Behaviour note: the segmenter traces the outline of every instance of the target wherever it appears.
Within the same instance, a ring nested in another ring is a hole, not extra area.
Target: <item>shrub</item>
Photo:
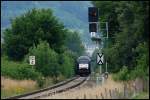
[[[75,63],[73,58],[71,58],[71,57],[68,53],[70,52],[64,52],[61,56],[60,54],[60,59],[59,59],[61,63],[60,66],[60,70],[62,74],[63,75],[68,78],[69,77],[73,76],[74,74],[74,67]]]
[[[129,73],[127,67],[128,66],[123,66],[122,70],[121,68],[119,72],[114,75],[113,76],[114,80],[117,80],[115,81],[120,80],[125,81],[129,79]]]
[[[35,70],[30,67],[32,66],[30,66],[26,63],[21,62],[23,63],[18,62],[10,61],[6,59],[8,58],[4,57],[2,59],[2,67],[1,71],[2,73],[1,74],[5,76],[8,76],[15,79],[29,79],[36,80],[37,78],[37,77],[41,76],[41,74]]]
[[[44,85],[44,79],[42,77],[38,77],[36,81],[37,81],[38,87],[43,87]]]
[[[51,77],[55,76],[57,77],[60,72],[58,63],[58,55],[55,51],[50,48],[49,44],[45,41],[40,41],[39,46],[38,44],[36,48],[35,46],[31,48],[30,47],[29,53],[26,57],[25,61],[28,61],[30,55],[34,55],[36,60],[35,69],[42,73],[45,77],[48,76],[53,76]]]

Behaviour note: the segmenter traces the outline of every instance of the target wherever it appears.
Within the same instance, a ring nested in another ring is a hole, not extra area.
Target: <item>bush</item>
[[[2,75],[10,77],[16,79],[22,79],[20,80],[25,79],[29,79],[36,80],[38,76],[39,77],[41,74],[40,73],[31,68],[32,67],[28,65],[30,64],[25,63],[21,63],[7,60],[6,56],[5,58],[4,56],[2,59],[2,66],[1,70],[2,74],[1,72]]]
[[[71,32],[69,31],[65,34],[67,34],[67,38],[66,39],[65,44],[67,48],[75,53],[79,56],[83,54],[84,54],[85,50],[84,45],[83,47],[82,42],[78,32],[74,31],[76,32]]]
[[[128,66],[123,66],[122,70],[121,68],[120,71],[118,73],[113,75],[114,80],[119,81],[117,80],[126,81],[129,79],[129,73],[127,67]]]
[[[60,56],[59,58],[61,59],[59,59],[61,63],[60,66],[60,70],[62,74],[63,75],[68,78],[69,77],[73,76],[74,74],[74,69],[75,65],[74,67],[75,63],[73,58],[70,57],[72,56],[68,54],[71,54],[69,52],[65,52],[61,55]]]
[[[144,42],[145,43],[140,43],[136,48],[135,50],[138,55],[136,58],[136,66],[133,71],[132,69],[130,73],[130,78],[132,79],[136,79],[138,77],[144,79],[146,79],[146,77],[149,77],[149,58],[148,45]]]
[[[38,77],[36,81],[37,81],[38,87],[43,87],[44,85],[44,79],[42,77]]]
[[[36,48],[35,46],[31,48],[30,47],[29,53],[26,57],[25,61],[28,61],[29,57],[29,56],[34,55],[35,57],[36,62],[35,67],[35,69],[42,73],[45,77],[48,76],[53,76],[51,77],[56,76],[56,77],[58,76],[60,72],[58,63],[58,55],[55,51],[50,48],[48,43],[45,41],[40,41],[39,46],[38,44]]]
[[[99,53],[99,49],[95,49],[92,55],[92,63],[91,61],[92,69],[91,67],[92,72],[96,72],[95,71],[97,72],[99,68],[99,64],[98,66],[97,62],[96,58],[97,60],[96,56],[97,58],[97,53]]]

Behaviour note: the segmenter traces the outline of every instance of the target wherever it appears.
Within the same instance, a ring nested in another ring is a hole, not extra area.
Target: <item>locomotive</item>
[[[91,72],[91,61],[90,57],[86,56],[82,56],[78,57],[78,58],[76,62],[75,72],[76,74],[81,76],[85,75],[89,75]]]

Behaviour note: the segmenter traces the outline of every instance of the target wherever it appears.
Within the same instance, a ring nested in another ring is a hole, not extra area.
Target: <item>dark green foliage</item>
[[[136,65],[135,70],[131,71],[131,75],[132,77],[130,78],[134,78],[139,77],[145,79],[148,75],[149,77],[149,65],[148,67],[149,63],[149,51],[146,43],[144,42],[145,43],[140,43],[136,49],[135,52],[139,53],[138,54],[137,58],[136,59],[137,67]]]
[[[100,51],[97,49],[93,52],[92,57],[91,67],[92,65],[91,69],[92,68],[91,70],[95,72],[98,67],[99,67],[97,63],[97,53]]]
[[[73,58],[68,55],[70,55],[68,51],[65,52],[61,55],[59,56],[60,64],[60,70],[62,74],[63,75],[67,77],[68,78],[74,75],[74,71],[75,63]]]
[[[29,56],[30,56],[34,55],[36,60],[36,65],[34,67],[45,76],[53,76],[51,77],[56,76],[60,73],[58,62],[58,55],[55,51],[50,48],[48,43],[46,41],[42,42],[42,40],[39,45],[38,44],[36,48],[35,46],[32,48],[30,48],[29,53],[26,57],[26,60],[28,60]]]
[[[122,70],[121,68],[120,71],[118,73],[113,76],[113,77],[116,81],[120,80],[125,81],[129,80],[129,73],[127,67],[128,66],[123,66]]]
[[[109,37],[113,37],[116,33],[120,31],[120,28],[119,23],[117,17],[117,13],[115,8],[118,7],[118,2],[109,1],[105,1],[99,2],[100,1],[96,1],[92,3],[94,4],[94,5],[99,8],[100,22],[106,22],[106,20],[109,24],[108,23],[109,31]],[[100,24],[103,25],[105,24]]]
[[[66,39],[66,43],[65,43],[68,48],[69,49],[74,52],[79,56],[83,54],[84,52],[84,46],[82,45],[82,41],[80,40],[79,33],[75,31],[76,32],[69,32],[68,30],[67,38]]]
[[[4,45],[5,46],[2,42],[1,45],[1,57],[5,54],[5,50],[4,47],[5,49]]]
[[[74,64],[74,59],[73,54],[70,53],[72,52],[66,51],[63,53],[59,55],[53,50],[49,47],[49,45],[46,41],[42,42],[42,40],[38,46],[37,44],[37,47],[30,48],[29,53],[26,57],[26,59],[24,60],[28,61],[29,54],[30,56],[34,55],[36,60],[36,63],[34,67],[46,77],[49,76],[54,77],[54,80],[58,81],[57,80],[58,76],[62,75],[68,78],[69,77],[73,76],[74,75],[74,71],[73,71],[75,63]]]
[[[149,62],[148,64],[149,56],[148,50],[149,46],[149,37],[148,39],[149,31],[149,18],[148,20],[149,14],[149,2],[147,1],[137,1],[139,2],[131,1],[122,1],[118,2],[108,1],[110,2],[104,1],[95,1],[97,2],[93,2],[95,6],[100,8],[100,16],[101,20],[99,21],[108,21],[109,27],[109,34],[113,33],[113,39],[110,34],[109,37],[109,41],[107,46],[105,45],[104,51],[106,59],[107,59],[108,63],[108,69],[112,72],[116,72],[120,71],[121,74],[124,70],[128,70],[127,71],[124,76],[120,77],[121,80],[132,79],[138,77],[145,77],[149,75],[149,71],[147,71],[149,68]],[[122,66],[126,66],[127,69],[126,69]],[[118,72],[118,76],[120,75]],[[124,68],[121,70],[119,69]],[[106,45],[106,40],[105,43]]]
[[[66,36],[65,34],[66,30],[65,30],[63,25],[54,17],[51,10],[49,9],[33,9],[24,14],[11,20],[11,28],[6,29],[4,32],[4,42],[6,46],[6,51],[8,56],[13,60],[20,60],[28,53],[28,49],[33,46],[33,44],[37,45],[38,44],[40,39],[48,42],[51,48],[53,48],[57,53],[63,52],[61,48],[64,43],[65,38]]]
[[[114,74],[114,79],[117,80],[125,80],[123,81],[127,80],[134,79],[138,77],[143,78],[141,79],[146,79],[149,75],[149,67],[146,65],[149,65],[149,53],[148,48],[145,42],[142,44],[141,42],[138,46],[137,48],[136,46],[135,52],[138,53],[138,57],[137,55],[136,60],[137,66],[133,69],[135,70],[129,70],[128,71],[127,66],[124,66],[115,76]]]
[[[15,72],[18,77],[19,74],[19,79],[29,78],[36,77],[37,82],[40,87],[44,85],[43,84],[44,80],[42,80],[42,75],[45,77],[53,77],[54,81],[57,82],[60,75],[61,76],[67,78],[73,76],[74,74],[74,69],[75,61],[77,57],[84,53],[84,48],[82,44],[78,33],[76,32],[72,32],[65,29],[62,23],[58,22],[58,20],[52,15],[52,11],[49,9],[32,9],[26,13],[14,19],[11,19],[11,28],[6,29],[4,33],[4,46],[0,47],[5,50],[10,60],[17,60],[22,62],[19,63],[23,63],[23,64],[15,66],[15,70],[12,69],[13,72],[8,74],[8,76],[10,76],[16,79]],[[36,64],[33,66],[29,66],[29,56],[35,56]],[[7,74],[7,69],[6,72],[4,67],[3,74],[7,76]],[[33,71],[38,72],[39,76],[35,73],[35,76]],[[25,62],[20,61],[24,59]],[[19,67],[23,65],[25,66],[23,67]],[[33,75],[31,74],[27,74],[29,73],[33,73]]]
[[[40,73],[33,69],[32,68],[32,67],[28,65],[30,64],[25,63],[21,63],[10,61],[5,57],[2,58],[1,75],[2,74],[4,76],[8,76],[15,79],[30,79],[35,80],[38,78],[36,77],[41,77],[42,75]]]

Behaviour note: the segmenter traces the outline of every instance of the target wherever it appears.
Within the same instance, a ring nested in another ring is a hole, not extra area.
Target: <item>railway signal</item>
[[[89,7],[88,10],[88,14],[89,18],[88,16],[89,22],[98,22],[98,15],[99,17],[98,12],[98,8],[94,7]]]
[[[102,40],[101,38],[107,38],[108,40],[108,22],[105,22],[106,24],[107,37],[104,37],[97,35],[101,33],[100,29],[101,27],[100,28],[100,23],[105,23],[103,22],[99,22],[98,18],[99,20],[99,9],[95,7],[89,7],[88,10],[88,17],[89,27],[89,31],[91,34],[91,39],[92,41],[96,41],[96,45],[98,43],[99,50],[100,49],[99,45],[101,45]],[[103,83],[104,79],[103,81],[104,77],[103,78],[102,76],[102,66],[104,63],[104,57],[103,53],[99,54],[101,53],[97,53],[97,64],[99,65],[99,69],[101,80],[102,78],[101,82]],[[107,65],[107,59],[106,62],[106,71],[104,76],[105,76],[105,80],[106,79],[108,78]]]
[[[91,34],[91,38],[98,36],[96,35],[98,31],[98,20],[99,16],[98,12],[98,8],[94,7],[89,7],[88,10],[88,14],[89,28],[89,33]]]
[[[97,32],[97,24],[95,23],[89,23],[89,32]]]

